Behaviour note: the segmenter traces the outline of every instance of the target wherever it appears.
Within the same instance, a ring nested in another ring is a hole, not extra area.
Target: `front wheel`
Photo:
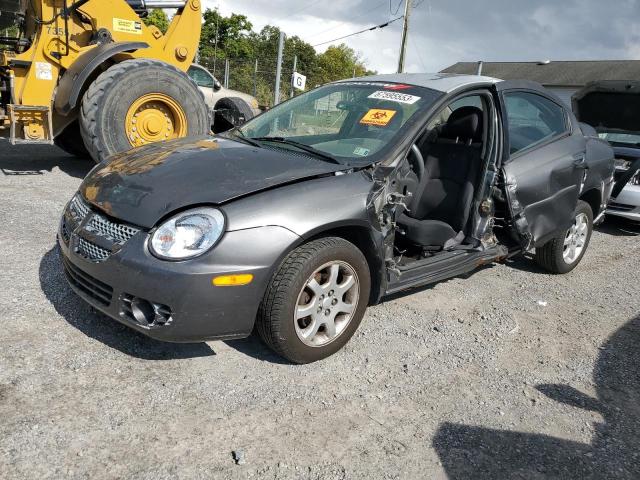
[[[271,281],[259,310],[257,321],[257,330],[264,342],[280,355],[295,363],[304,364],[324,359],[341,349],[354,334],[360,323],[368,305],[370,290],[370,274],[367,262],[363,254],[355,245],[341,238],[329,237],[310,242],[292,251],[283,262]]]
[[[111,67],[98,76],[85,93],[79,118],[80,128],[84,144],[94,160],[100,162],[112,155],[137,147],[152,143],[190,136],[202,135],[210,132],[210,115],[202,93],[187,75],[173,66],[156,60],[138,59],[124,61]]]
[[[593,230],[593,214],[589,205],[583,201],[579,201],[574,216],[573,224],[569,229],[550,241],[540,248],[536,249],[535,259],[538,264],[547,270],[553,273],[567,273],[571,271],[579,264],[587,250]]]

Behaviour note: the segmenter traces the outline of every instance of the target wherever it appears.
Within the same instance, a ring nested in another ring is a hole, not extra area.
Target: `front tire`
[[[107,69],[89,86],[83,98],[79,121],[84,144],[94,160],[99,163],[112,155],[146,144],[189,136],[202,135],[210,132],[210,116],[203,95],[192,80],[183,72],[171,65],[155,60],[137,59],[124,61]]]
[[[294,363],[305,364],[326,358],[340,350],[351,338],[361,322],[368,304],[371,284],[369,267],[365,257],[355,245],[341,238],[329,237],[310,242],[297,248],[286,257],[271,281],[259,310],[257,320],[257,330],[264,342],[277,353]]]
[[[593,213],[590,206],[585,202],[580,200],[575,211],[573,224],[569,229],[550,241],[540,248],[536,248],[535,259],[538,264],[550,272],[562,274],[570,272],[579,264],[587,250],[591,237],[593,229]]]

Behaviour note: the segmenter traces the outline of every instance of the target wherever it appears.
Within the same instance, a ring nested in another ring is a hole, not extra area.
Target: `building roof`
[[[499,79],[484,76],[470,75],[455,75],[439,73],[432,74],[428,73],[404,73],[402,74],[389,74],[361,77],[354,79],[344,80],[347,82],[357,81],[358,82],[376,82],[403,83],[428,88],[442,92],[448,93],[462,87],[476,85],[481,86],[494,84],[500,81]]]
[[[631,80],[640,79],[640,60],[605,60],[601,61],[562,61],[540,62],[483,62],[482,74],[507,80],[516,80],[523,79],[535,81],[546,86],[582,87],[591,82],[602,80]],[[478,70],[478,62],[460,62],[443,70],[442,73],[465,74],[475,74]]]

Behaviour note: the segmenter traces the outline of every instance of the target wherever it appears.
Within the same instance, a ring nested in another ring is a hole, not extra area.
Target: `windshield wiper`
[[[292,146],[332,163],[341,165],[342,163],[332,156],[311,146],[307,145],[303,143],[281,137],[257,137],[251,139],[259,142],[270,142],[283,144]]]
[[[239,128],[235,128],[228,132],[226,136],[233,136],[233,138],[242,142],[260,148],[264,147],[258,142],[250,138],[245,136],[243,132]]]

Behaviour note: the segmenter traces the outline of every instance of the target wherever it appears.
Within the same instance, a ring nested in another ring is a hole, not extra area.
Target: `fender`
[[[75,63],[65,73],[60,81],[55,98],[54,104],[56,112],[61,115],[66,116],[77,106],[80,95],[86,82],[98,67],[106,61],[118,54],[124,52],[131,52],[140,49],[149,48],[148,44],[144,42],[116,42],[114,43],[102,44],[81,55]]]

